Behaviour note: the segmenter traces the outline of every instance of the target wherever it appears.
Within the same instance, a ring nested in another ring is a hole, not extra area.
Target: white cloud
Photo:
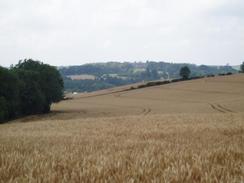
[[[62,0],[26,0],[24,3],[16,0],[0,0],[0,52],[1,58],[0,65],[7,66],[25,57],[43,60],[45,62],[55,65],[81,64],[87,62],[94,62],[114,60],[122,61],[147,60],[183,61],[194,62],[200,64],[224,64],[228,62],[232,64],[239,64],[244,58],[244,33],[244,14],[242,10],[244,8],[244,4],[242,0],[235,0],[231,1],[223,0],[149,0],[92,0],[88,1],[80,0],[72,0],[68,1]]]

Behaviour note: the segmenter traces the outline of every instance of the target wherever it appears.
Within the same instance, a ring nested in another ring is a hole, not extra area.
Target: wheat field
[[[52,114],[22,118],[0,126],[0,182],[170,182],[174,183],[179,182],[244,182],[244,75],[233,75],[181,82],[135,90],[127,91],[128,86],[86,94],[73,95],[73,99],[63,101],[52,106]]]

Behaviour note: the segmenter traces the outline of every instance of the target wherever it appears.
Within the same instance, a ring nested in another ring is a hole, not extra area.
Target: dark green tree
[[[191,73],[190,69],[186,66],[185,66],[181,68],[180,71],[180,76],[184,79],[188,79]]]
[[[241,69],[240,69],[243,74],[244,72],[244,61],[241,65]]]
[[[33,114],[45,113],[50,111],[50,107],[52,103],[60,101],[63,97],[63,81],[59,73],[56,68],[40,62],[29,59],[29,60],[20,61],[16,66],[12,66],[9,70],[0,66],[0,122],[1,122],[21,116]]]
[[[18,97],[19,91],[18,84],[19,82],[17,76],[13,73],[8,70],[8,69],[1,67],[0,68],[0,104],[1,118],[3,118],[6,120],[7,120],[16,116],[17,114],[18,116],[18,104],[19,102]],[[0,121],[4,121],[2,120],[4,119],[0,120]]]
[[[40,99],[44,100],[44,107],[41,112],[49,112],[50,110],[50,106],[53,102],[57,102],[63,99],[63,80],[60,74],[56,68],[52,66],[30,59],[29,60],[25,60],[21,62],[14,67],[14,70],[21,71],[28,71],[30,75],[35,78],[35,83],[36,81],[37,85],[34,84],[26,78],[24,79],[30,83],[29,85],[26,85],[30,88],[35,89],[37,98],[38,97],[40,97]],[[18,76],[21,77],[21,75]],[[43,96],[40,95],[42,94]]]
[[[19,93],[20,107],[20,111],[22,115],[36,114],[45,112],[44,111],[45,101],[45,96],[41,89],[40,84],[40,74],[37,72],[30,71],[26,70],[16,70],[17,75],[18,74],[20,82],[19,87]]]
[[[0,123],[8,119],[9,117],[8,109],[8,105],[6,100],[2,95],[0,98]]]

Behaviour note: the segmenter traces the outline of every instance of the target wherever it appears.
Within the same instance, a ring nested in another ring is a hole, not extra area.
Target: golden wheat
[[[183,115],[150,115],[143,118],[135,116],[93,119],[62,121],[50,121],[30,123],[7,124],[0,127],[0,178],[1,182],[107,182],[211,182],[240,182],[244,180],[244,132],[243,115],[223,114]]]
[[[192,81],[179,84],[149,88],[136,91],[107,94],[91,97],[90,94],[77,96],[74,100],[68,100],[53,106],[54,113],[47,115],[24,118],[8,124],[0,125],[0,182],[173,182],[244,182],[244,124],[243,101],[238,100],[244,97],[240,92],[244,89],[243,85],[233,81],[243,81],[243,76],[233,76],[228,78],[214,78],[210,80]],[[160,101],[166,97],[161,92],[169,98],[165,101]],[[212,85],[215,79],[220,83]],[[184,93],[184,98],[177,102]]]

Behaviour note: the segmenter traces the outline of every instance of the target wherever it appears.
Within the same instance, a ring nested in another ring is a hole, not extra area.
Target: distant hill
[[[179,78],[179,72],[180,68],[186,65],[190,68],[192,77],[199,76],[211,75],[215,75],[229,73],[237,73],[237,70],[230,66],[213,66],[189,64],[185,63],[181,64],[162,62],[146,61],[148,62],[136,62],[132,63],[128,62],[115,62],[99,63],[87,64],[76,66],[60,67],[59,70],[64,79],[65,90],[71,92],[87,92],[99,90],[122,85],[145,81],[164,79],[172,79]]]
[[[239,65],[235,65],[237,66],[232,66],[232,68],[238,71],[239,71],[241,66]]]

